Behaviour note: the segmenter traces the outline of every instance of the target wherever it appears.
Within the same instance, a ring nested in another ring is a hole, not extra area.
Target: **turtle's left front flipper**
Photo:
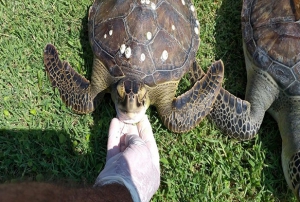
[[[260,127],[265,111],[261,111],[262,115],[260,119],[253,120],[250,109],[251,107],[250,103],[235,96],[230,93],[223,88],[221,88],[219,95],[218,95],[212,110],[208,117],[211,120],[216,123],[217,126],[224,132],[230,136],[236,139],[241,140],[245,140],[252,139],[255,135]]]
[[[186,132],[192,129],[199,124],[202,119],[210,112],[218,94],[220,90],[222,84],[224,72],[224,66],[222,60],[216,62],[211,66],[206,75],[203,76],[201,72],[197,76],[196,74],[198,80],[190,90],[174,99],[174,98],[169,99],[168,95],[161,99],[160,104],[156,106],[161,117],[166,127],[172,131],[179,133]],[[164,93],[158,93],[162,95]]]
[[[233,95],[227,91],[223,88],[221,88],[220,92],[208,117],[215,122],[217,126],[230,136],[235,138],[239,140],[248,140],[254,137],[257,133],[260,127],[264,117],[265,113],[270,107],[278,95],[279,91],[275,85],[269,85],[269,83],[265,81],[266,79],[263,74],[249,74],[247,80],[248,80],[245,101]]]
[[[276,121],[277,121],[282,141],[282,150],[281,159],[283,171],[287,182],[289,186],[297,197],[298,201],[300,201],[300,141],[300,116],[299,97],[294,99],[290,99],[286,100],[286,105],[276,109],[280,110],[278,112],[279,115],[275,117]],[[276,102],[280,102],[278,99]]]
[[[94,100],[95,95],[91,95],[90,90],[90,82],[78,73],[71,67],[69,63],[64,61],[62,62],[59,58],[56,48],[52,44],[48,44],[45,48],[44,53],[44,61],[45,67],[52,85],[54,87],[58,88],[60,95],[62,99],[66,105],[71,107],[74,111],[81,114],[88,113],[93,111],[95,107]]]

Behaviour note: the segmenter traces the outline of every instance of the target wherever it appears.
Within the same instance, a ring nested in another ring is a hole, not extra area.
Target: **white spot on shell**
[[[197,27],[198,26],[200,26],[200,24],[199,20],[196,20]]]
[[[104,38],[106,39],[107,38],[107,34],[104,34]]]
[[[161,60],[164,61],[166,61],[168,58],[168,52],[165,50],[164,50],[161,56]]]
[[[195,7],[192,5],[191,4],[190,9],[193,13],[195,11]]]
[[[128,60],[131,56],[131,48],[129,47],[127,47],[125,51],[125,56]]]
[[[145,4],[146,0],[141,0],[141,4]]]
[[[151,7],[154,11],[156,8],[156,7],[155,3],[152,2],[151,5]]]
[[[185,4],[185,0],[183,0],[181,1],[184,6]]]
[[[145,0],[146,4],[150,4],[150,0],[146,0],[146,2]]]
[[[145,62],[146,57],[144,53],[142,53],[141,56],[140,60],[143,62],[144,60]]]
[[[113,32],[113,30],[110,30],[109,33],[110,36],[112,36]]]
[[[172,26],[172,30],[175,30],[175,26],[173,24]]]
[[[120,48],[121,55],[122,54],[125,52],[126,46],[125,44],[122,44]]]
[[[151,40],[152,38],[152,33],[151,32],[147,32],[146,36],[148,40]]]
[[[197,35],[199,35],[199,31],[198,27],[195,27],[194,30]]]

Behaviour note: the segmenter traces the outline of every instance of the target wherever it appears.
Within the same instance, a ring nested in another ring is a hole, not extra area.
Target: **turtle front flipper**
[[[272,79],[262,71],[261,72],[257,70],[258,73],[247,73],[247,87],[245,100],[238,98],[231,94],[223,88],[221,89],[213,108],[210,113],[208,117],[213,121],[214,121],[219,128],[230,136],[235,138],[239,140],[247,140],[253,138],[258,131],[260,127],[265,114],[279,94],[279,90],[277,86],[272,83]],[[246,56],[247,71],[251,72],[253,67]]]
[[[196,61],[194,61],[192,66],[191,67],[189,72],[190,82],[194,84],[195,83],[200,80],[205,76],[205,72],[200,68]]]
[[[222,61],[217,61],[212,65],[207,74],[197,81],[194,85],[190,90],[174,99],[174,94],[170,93],[165,93],[166,89],[171,89],[163,86],[158,92],[159,101],[158,101],[156,106],[161,117],[166,127],[171,131],[179,133],[186,132],[192,129],[210,112],[215,101],[216,97],[219,93],[222,84],[224,71],[224,67]],[[174,87],[176,90],[177,86]]]
[[[52,44],[48,44],[45,48],[44,53],[44,61],[45,67],[52,85],[54,87],[58,88],[61,97],[63,101],[66,105],[71,107],[75,112],[81,114],[88,113],[93,111],[95,106],[94,101],[94,96],[91,95],[90,90],[90,82],[78,73],[72,68],[68,62],[63,61],[63,62],[59,59],[58,54],[56,48]]]
[[[253,138],[257,132],[260,127],[263,117],[263,116],[258,120],[254,121],[251,116],[250,109],[250,103],[237,97],[236,97],[224,89],[222,87],[215,103],[214,107],[208,117],[210,119],[223,131],[230,136],[239,140],[247,140]],[[262,112],[264,116],[265,111],[262,111]]]
[[[287,183],[294,193],[298,200],[299,202],[300,200],[300,159],[300,150],[293,155],[290,159],[290,161],[286,161],[284,154],[284,150],[281,151],[283,151],[282,156],[282,165]]]

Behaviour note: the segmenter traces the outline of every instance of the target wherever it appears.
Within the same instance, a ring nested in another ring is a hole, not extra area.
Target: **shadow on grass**
[[[93,53],[90,44],[89,40],[88,27],[88,21],[89,7],[90,6],[86,7],[86,13],[84,17],[81,21],[82,25],[82,28],[80,34],[80,42],[82,47],[83,53],[84,54],[80,55],[83,59],[84,61],[84,68],[83,68],[87,74],[88,75],[84,75],[88,78],[92,78],[91,77],[93,62]],[[91,3],[90,7],[92,5]]]
[[[224,86],[229,91],[240,98],[244,99],[245,96],[247,77],[242,46],[241,14],[242,1],[230,0],[223,0],[220,8],[217,12],[215,33],[216,43],[216,59],[222,59],[225,66],[225,76],[226,80]],[[262,145],[262,150],[266,152],[266,157],[264,161],[265,167],[262,172],[261,178],[262,186],[266,187],[275,197],[283,201],[290,199],[292,195],[290,190],[288,188],[283,173],[281,165],[281,140],[279,130],[276,122],[267,112],[258,135]]]
[[[0,182],[11,181],[46,181],[63,182],[65,179],[83,184],[89,184],[93,183],[105,163],[106,149],[105,137],[99,142],[99,138],[93,137],[90,141],[90,150],[84,154],[76,152],[75,146],[71,140],[70,136],[66,131],[46,130],[19,130],[0,130]]]

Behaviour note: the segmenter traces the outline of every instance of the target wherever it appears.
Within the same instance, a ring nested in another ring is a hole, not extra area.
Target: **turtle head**
[[[139,80],[135,78],[126,77],[118,81],[115,86],[112,90],[112,98],[114,102],[118,118],[122,121],[126,123],[136,123],[140,121],[145,114],[147,109],[150,104],[150,102],[147,90],[143,81]]]

